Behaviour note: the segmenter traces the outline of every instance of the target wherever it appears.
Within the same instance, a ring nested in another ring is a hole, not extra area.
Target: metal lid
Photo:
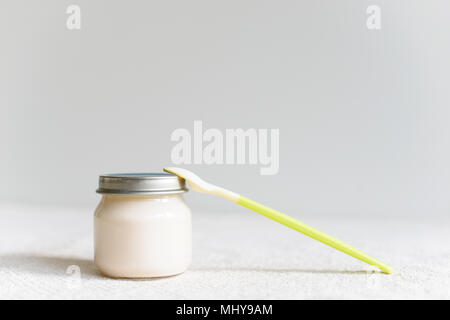
[[[173,174],[167,173],[122,173],[120,174],[107,174],[99,176],[99,187],[96,191],[97,193],[106,194],[136,194],[143,195],[150,194],[148,195],[159,194],[171,194],[182,193],[188,191],[185,185],[185,180]]]

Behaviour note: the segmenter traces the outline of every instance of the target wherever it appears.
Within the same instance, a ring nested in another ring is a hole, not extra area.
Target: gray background
[[[445,215],[449,213],[450,107],[448,77],[450,70],[449,20],[450,3],[446,1],[333,1],[265,0],[87,1],[32,1],[2,0],[0,4],[0,198],[3,203],[15,202],[39,205],[94,207],[99,198],[94,192],[99,174],[108,172],[157,171],[170,164],[171,132],[178,127],[193,130],[193,120],[202,120],[206,128],[280,128],[280,172],[274,176],[259,176],[259,166],[244,165],[223,166],[187,165],[209,180],[299,217],[306,215],[384,215],[388,216]],[[190,192],[186,197],[196,211],[230,211],[236,206],[223,200]],[[82,9],[82,30],[73,32],[66,29],[66,7],[77,3]],[[366,27],[366,8],[373,3],[382,8],[382,30],[370,32]]]

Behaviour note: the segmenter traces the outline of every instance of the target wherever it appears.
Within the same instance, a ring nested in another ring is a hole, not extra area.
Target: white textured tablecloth
[[[446,218],[380,218],[376,219],[320,218],[304,217],[304,221],[345,241],[394,266],[395,274],[386,275],[361,262],[243,208],[232,214],[204,213],[194,213],[193,263],[189,270],[184,274],[174,277],[151,280],[118,280],[106,278],[99,274],[92,262],[93,251],[92,236],[92,213],[88,210],[62,210],[3,204],[0,208],[0,298],[57,299],[300,299],[373,299],[383,299],[450,298],[450,219]],[[77,276],[78,267],[82,276]]]

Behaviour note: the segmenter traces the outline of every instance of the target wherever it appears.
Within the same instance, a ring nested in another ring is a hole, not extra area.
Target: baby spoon
[[[388,274],[394,272],[392,267],[374,258],[354,247],[338,239],[316,229],[294,218],[242,196],[236,193],[206,182],[193,173],[185,169],[180,168],[168,167],[164,171],[174,174],[188,181],[190,186],[193,190],[198,192],[218,195],[230,200],[250,209],[286,226],[345,253],[353,257],[376,267]]]

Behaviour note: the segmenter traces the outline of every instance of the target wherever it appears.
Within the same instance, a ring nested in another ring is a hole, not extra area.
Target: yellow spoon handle
[[[389,274],[393,272],[393,268],[390,266],[368,255],[356,248],[338,239],[316,229],[296,219],[278,211],[263,205],[245,197],[239,196],[237,203],[254,211],[261,214],[266,217],[271,219],[308,236],[325,244],[343,252],[353,257],[376,267]]]

